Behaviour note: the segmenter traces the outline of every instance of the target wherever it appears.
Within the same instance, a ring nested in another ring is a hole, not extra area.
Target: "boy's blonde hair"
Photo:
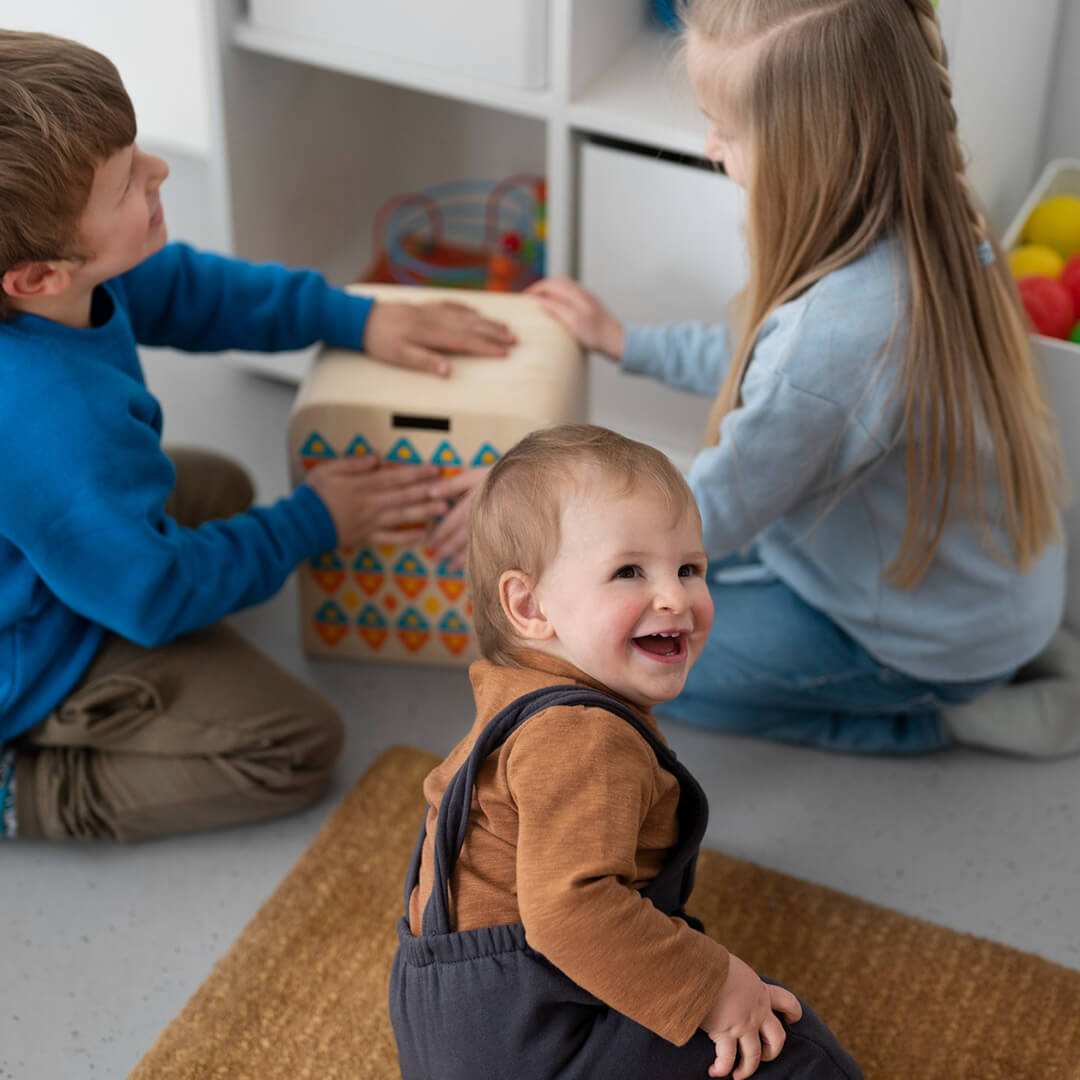
[[[96,167],[115,152],[133,143],[137,132],[133,106],[114,65],[103,55],[79,43],[45,34],[0,30],[0,275],[22,263],[77,257],[77,223],[89,197]],[[0,289],[0,320],[15,314]]]
[[[987,436],[994,448],[1003,522],[1018,567],[1026,571],[1047,543],[1059,537],[1059,516],[1066,485],[1056,426],[1040,385],[1015,284],[966,175],[944,45],[932,0],[689,0],[683,13],[692,43],[754,50],[744,78],[732,80],[735,117],[747,135],[749,148],[748,204],[749,284],[739,300],[739,338],[707,428],[707,442],[717,443],[722,419],[740,403],[740,389],[756,339],[769,313],[836,269],[856,259],[889,230],[904,246],[910,280],[907,354],[898,391],[904,395],[908,481],[906,529],[901,549],[887,571],[891,583],[914,588],[933,561],[954,495],[960,497],[992,547],[987,510],[982,504],[978,444]]]
[[[557,553],[560,544],[561,518],[567,494],[578,486],[599,480],[626,495],[648,484],[667,497],[674,519],[696,504],[686,480],[666,456],[657,449],[594,425],[567,424],[533,432],[513,447],[492,468],[473,501],[468,559],[468,579],[473,608],[473,624],[482,654],[491,661],[515,667],[516,636],[502,609],[499,580],[507,570],[521,570],[536,582]]]

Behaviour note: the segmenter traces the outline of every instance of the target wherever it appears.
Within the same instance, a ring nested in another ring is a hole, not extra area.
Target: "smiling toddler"
[[[473,507],[468,569],[476,630],[484,657],[469,669],[478,709],[470,732],[424,782],[428,808],[410,873],[389,995],[404,1080],[426,1077],[693,1077],[758,1075],[816,1080],[862,1075],[828,1030],[788,990],[762,980],[684,912],[707,815],[705,794],[664,742],[649,710],[679,694],[713,619],[699,513],[685,480],[661,452],[598,427],[569,425],[533,433],[491,469]]]

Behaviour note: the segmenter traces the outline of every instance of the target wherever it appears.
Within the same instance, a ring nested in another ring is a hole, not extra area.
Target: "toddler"
[[[428,808],[409,875],[389,993],[404,1080],[492,1077],[549,1078],[750,1076],[805,1080],[862,1076],[822,1023],[786,989],[762,980],[685,913],[708,809],[703,791],[660,736],[650,710],[677,695],[708,634],[713,615],[697,508],[682,476],[660,452],[598,427],[568,425],[530,434],[490,470],[474,502],[468,561],[476,631],[484,658],[469,669],[478,711],[470,732],[424,782]]]

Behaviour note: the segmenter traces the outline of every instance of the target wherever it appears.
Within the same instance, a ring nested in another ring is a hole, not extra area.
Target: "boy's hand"
[[[621,358],[625,345],[625,333],[623,325],[613,317],[594,295],[572,279],[565,277],[550,277],[534,283],[525,292],[539,299],[544,309],[570,332],[584,348],[601,352],[616,362]]]
[[[424,545],[435,548],[439,559],[450,559],[449,568],[457,570],[464,566],[467,552],[469,523],[473,495],[489,471],[490,466],[482,466],[467,470],[455,476],[445,478],[430,487],[429,494],[434,498],[457,500],[443,519],[430,528]]]
[[[762,1060],[769,1061],[778,1057],[787,1036],[774,1010],[780,1012],[792,1023],[801,1018],[802,1010],[797,998],[784,988],[764,983],[747,964],[731,954],[729,971],[719,997],[701,1025],[716,1045],[716,1057],[707,1074],[712,1077],[724,1077],[731,1073],[734,1080],[744,1080],[755,1072]],[[740,1056],[738,1069],[733,1072],[737,1052]]]
[[[431,498],[431,480],[439,474],[436,465],[408,465],[381,467],[375,455],[339,459],[318,465],[307,474],[305,481],[323,500],[334,522],[339,546],[349,547],[372,543],[409,544],[424,538],[428,520],[447,512],[449,505],[445,499]],[[415,526],[408,529],[400,528],[406,525]]]
[[[445,377],[451,371],[447,353],[497,357],[504,356],[517,339],[505,324],[488,319],[469,307],[455,302],[436,302],[420,304],[379,301],[374,303],[369,313],[364,334],[364,350],[373,357],[386,363],[426,371]]]

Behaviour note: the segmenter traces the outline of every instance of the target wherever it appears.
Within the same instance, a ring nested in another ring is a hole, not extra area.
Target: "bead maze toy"
[[[377,363],[362,353],[328,348],[303,382],[287,425],[292,482],[300,483],[306,471],[318,463],[339,456],[377,454],[385,464],[435,462],[446,476],[473,466],[490,464],[528,432],[547,425],[584,419],[586,411],[586,367],[579,345],[529,296],[469,291],[459,297],[485,315],[508,323],[519,340],[506,359],[456,358],[448,379]],[[464,666],[478,657],[465,575],[436,560],[433,551],[395,545],[327,552],[299,568],[300,615],[305,649],[311,654],[365,660]],[[379,299],[412,302],[459,298],[444,289],[386,285],[351,286],[350,291]]]
[[[546,232],[546,184],[542,177],[518,173],[498,183],[474,180],[453,182],[393,198],[380,209],[373,228],[376,251],[362,282],[407,284],[519,292],[543,275]]]

